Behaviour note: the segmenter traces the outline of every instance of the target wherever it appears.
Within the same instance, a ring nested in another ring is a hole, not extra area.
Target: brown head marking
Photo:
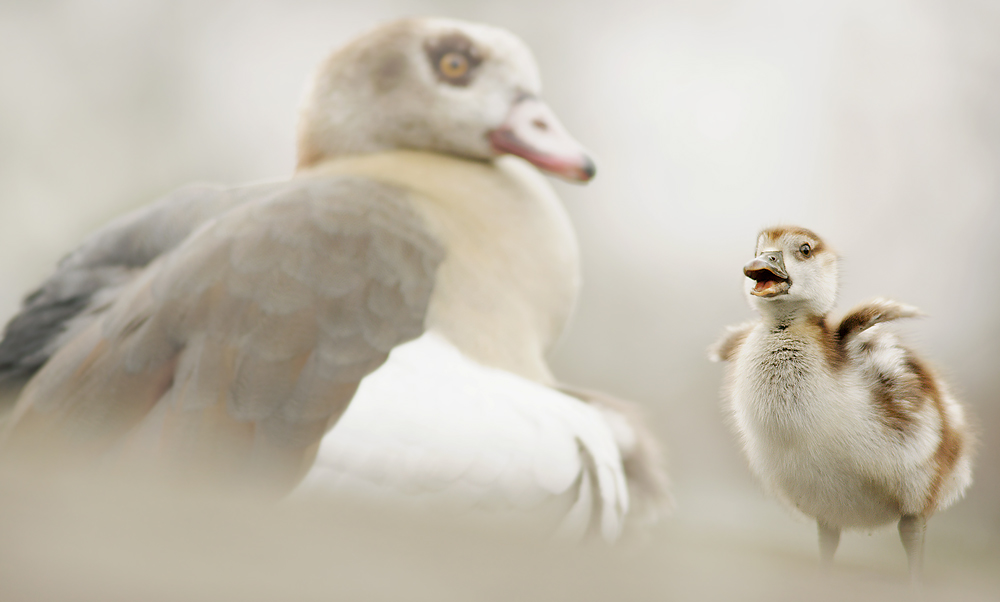
[[[777,239],[787,234],[809,237],[815,244],[811,245],[813,253],[822,252],[825,248],[822,238],[812,231],[808,229],[796,226],[776,226],[762,230],[758,236],[758,242],[762,236],[766,236],[772,239]],[[757,249],[754,250],[756,255]]]

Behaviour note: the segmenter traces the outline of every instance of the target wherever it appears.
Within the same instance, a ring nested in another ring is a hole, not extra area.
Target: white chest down
[[[752,470],[775,495],[806,515],[838,528],[874,528],[899,519],[902,514],[919,512],[923,507],[930,478],[927,469],[936,449],[934,415],[920,416],[905,438],[878,418],[871,392],[863,376],[849,365],[834,367],[825,359],[823,346],[793,332],[773,331],[760,327],[751,332],[734,365],[731,410]]]

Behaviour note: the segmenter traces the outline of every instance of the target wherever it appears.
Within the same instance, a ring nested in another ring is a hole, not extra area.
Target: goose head
[[[764,314],[776,316],[795,314],[818,316],[826,315],[833,307],[836,299],[838,283],[837,255],[813,232],[801,227],[776,227],[763,230],[758,237],[754,258],[744,266],[743,271],[747,277],[746,290],[751,305]]]
[[[568,180],[583,182],[592,179],[596,168],[583,147],[566,131],[550,108],[542,100],[539,70],[529,49],[520,39],[503,29],[447,19],[416,18],[392,22],[362,36],[336,52],[321,64],[304,99],[300,114],[298,137],[299,168],[309,167],[328,158],[398,149],[420,150],[486,161],[504,154],[518,155],[543,171]]]

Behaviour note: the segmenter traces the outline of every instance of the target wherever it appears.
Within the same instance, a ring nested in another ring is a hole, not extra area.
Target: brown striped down
[[[936,509],[944,481],[953,471],[967,444],[964,435],[952,424],[947,411],[945,397],[938,384],[935,376],[929,367],[920,359],[909,353],[907,360],[907,366],[915,376],[918,388],[925,398],[930,400],[940,420],[940,441],[933,457],[935,471],[923,512],[923,516],[930,516]]]
[[[945,480],[953,473],[959,460],[969,444],[967,437],[949,417],[946,406],[947,401],[938,379],[928,364],[908,349],[904,348],[903,375],[891,375],[880,369],[873,376],[871,399],[877,414],[888,428],[902,438],[911,428],[920,413],[934,411],[939,418],[939,442],[932,459],[934,471],[922,514],[928,518],[937,507]],[[858,308],[847,315],[834,333],[824,318],[817,318],[812,324],[819,332],[817,338],[821,345],[829,368],[835,372],[841,370],[849,359],[847,343],[852,336],[879,322],[917,315],[916,309],[889,302],[878,301]],[[873,345],[867,343],[860,346],[861,353],[867,354],[879,352]]]
[[[813,319],[810,325],[818,331],[816,338],[820,344],[823,352],[824,357],[831,372],[838,373],[843,369],[847,361],[847,353],[842,341],[835,336],[825,317],[820,316]]]

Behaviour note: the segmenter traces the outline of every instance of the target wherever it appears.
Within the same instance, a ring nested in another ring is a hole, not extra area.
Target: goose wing
[[[888,299],[877,298],[852,308],[841,320],[836,330],[838,338],[842,343],[847,343],[861,333],[878,324],[904,318],[917,317],[923,315],[917,308]]]
[[[177,246],[205,221],[228,210],[260,192],[260,187],[229,189],[208,185],[192,185],[180,189],[146,206],[120,217],[90,236],[75,250],[61,260],[55,272],[41,286],[26,297],[20,310],[7,324],[0,345],[0,383],[21,384],[41,367],[52,354],[107,308],[121,287],[132,279],[157,257]]]
[[[939,403],[942,398],[936,379],[926,364],[901,342],[895,333],[882,327],[886,323],[898,319],[922,315],[917,308],[890,300],[878,298],[858,305],[846,314],[836,328],[835,333],[850,362],[867,381],[876,415],[890,428],[903,434],[914,431],[919,413],[933,410],[930,405]]]
[[[23,390],[4,441],[5,446],[41,443],[46,453],[64,458],[159,458],[172,469],[194,470],[208,478],[260,479],[280,490],[288,489],[305,473],[322,435],[348,404],[362,378],[381,364],[395,345],[420,335],[442,249],[409,208],[406,191],[358,178],[300,179],[268,188],[198,225],[170,250],[158,255],[120,286],[106,308],[70,332]]]
[[[742,324],[734,326],[728,326],[723,336],[714,344],[709,349],[709,360],[714,362],[729,361],[733,359],[738,352],[748,334],[758,322],[755,321],[749,321]]]
[[[605,393],[562,384],[557,390],[580,400],[597,409],[612,431],[621,456],[632,510],[629,514],[652,521],[658,518],[673,505],[669,490],[669,481],[664,464],[664,454],[656,438],[646,425],[646,419],[636,404],[616,398]]]
[[[302,485],[302,495],[341,493],[392,502],[419,503],[454,509],[486,508],[493,512],[540,510],[558,505],[562,532],[574,538],[593,530],[612,540],[619,534],[630,503],[621,458],[611,426],[597,409],[543,385],[502,370],[488,367],[469,359],[444,337],[432,331],[394,350],[387,363],[363,382],[357,396],[339,423],[325,436],[315,463]]]

